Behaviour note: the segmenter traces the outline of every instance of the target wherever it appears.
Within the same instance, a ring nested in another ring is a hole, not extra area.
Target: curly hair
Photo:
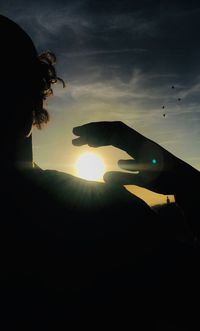
[[[52,85],[56,83],[59,81],[63,84],[63,88],[66,86],[64,80],[58,77],[54,66],[56,62],[56,58],[55,54],[50,51],[46,51],[38,55],[38,71],[39,79],[37,82],[37,91],[39,92],[39,96],[35,101],[35,107],[33,113],[33,125],[34,125],[39,129],[41,129],[43,125],[47,123],[49,120],[49,114],[48,112],[43,106],[44,101],[50,96],[53,95]]]

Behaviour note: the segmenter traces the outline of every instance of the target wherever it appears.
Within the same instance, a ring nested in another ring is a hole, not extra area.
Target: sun
[[[103,175],[105,171],[105,165],[103,160],[100,156],[95,153],[91,152],[86,152],[82,154],[81,155],[75,164],[76,174],[80,177],[89,180],[99,180],[103,178]]]

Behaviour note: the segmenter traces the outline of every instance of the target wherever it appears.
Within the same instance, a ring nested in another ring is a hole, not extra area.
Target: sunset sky
[[[57,56],[57,74],[67,82],[67,88],[63,90],[62,85],[57,84],[54,90],[54,96],[48,100],[48,109],[52,120],[47,127],[41,131],[34,130],[33,134],[34,150],[34,160],[40,167],[59,170],[74,174],[76,160],[83,151],[94,150],[86,146],[82,147],[75,147],[70,143],[74,137],[72,133],[72,127],[93,121],[109,121],[120,120],[156,142],[171,152],[196,168],[200,170],[200,7],[199,1],[126,0],[121,1],[87,0],[40,1],[12,0],[8,1],[0,0],[0,13],[7,16],[20,24],[31,37],[39,53],[48,49],[53,51]],[[126,154],[112,147],[102,147],[95,150],[104,160],[107,170],[118,170],[117,163],[118,158],[127,158]],[[164,198],[146,194],[144,198],[150,203],[156,203]],[[17,52],[17,44],[12,52]]]

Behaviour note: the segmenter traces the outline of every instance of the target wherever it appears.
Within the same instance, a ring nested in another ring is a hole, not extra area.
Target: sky
[[[54,169],[74,174],[74,165],[81,152],[94,150],[86,146],[76,148],[70,143],[74,137],[72,133],[73,127],[86,123],[96,121],[122,121],[142,134],[156,142],[194,167],[200,170],[200,37],[200,5],[199,1],[125,0],[121,1],[87,0],[40,1],[14,0],[6,1],[0,0],[0,13],[7,16],[19,24],[31,37],[39,53],[46,50],[52,50],[57,56],[57,74],[66,81],[67,86],[64,90],[61,85],[57,84],[54,89],[54,96],[49,98],[47,106],[51,117],[51,121],[46,128],[40,131],[34,129],[33,135],[34,153],[34,159],[37,164],[44,169]],[[128,158],[127,154],[111,146],[95,149],[97,153],[103,157],[106,164],[106,170],[118,170],[117,163],[118,158]],[[148,203],[153,204],[166,198],[135,189],[137,194],[141,194]]]

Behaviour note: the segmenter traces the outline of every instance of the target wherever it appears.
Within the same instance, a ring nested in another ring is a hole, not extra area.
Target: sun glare
[[[105,166],[104,162],[101,157],[94,153],[90,152],[91,153],[88,152],[84,153],[80,156],[75,165],[76,173],[79,177],[89,180],[99,180],[103,178],[103,175],[105,171]]]

